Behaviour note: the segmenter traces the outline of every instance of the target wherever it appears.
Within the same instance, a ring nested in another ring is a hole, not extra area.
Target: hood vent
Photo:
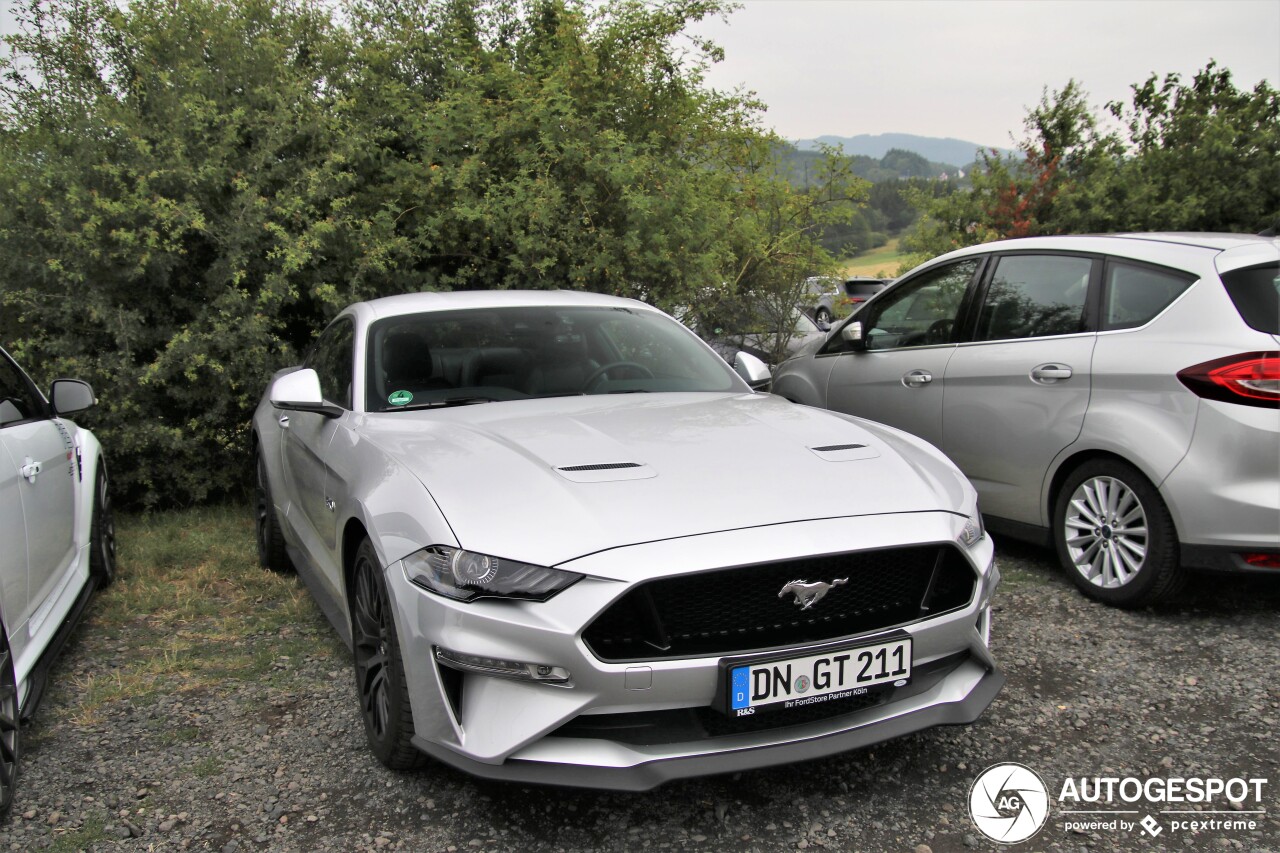
[[[857,443],[848,443],[817,446],[808,448],[823,461],[836,462],[856,461],[877,458],[880,454],[876,448]]]
[[[609,462],[605,463],[588,463],[555,467],[562,477],[576,483],[600,483],[647,479],[657,477],[657,472],[647,464],[632,462]]]
[[[631,462],[621,462],[617,463],[607,463],[580,465],[560,467],[558,470],[565,472],[575,472],[598,471],[614,470],[643,467],[640,464]]]

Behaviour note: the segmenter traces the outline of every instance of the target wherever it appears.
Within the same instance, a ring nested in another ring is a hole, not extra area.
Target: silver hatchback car
[[[778,367],[773,392],[796,402],[862,416],[905,429],[933,443],[953,459],[977,487],[986,524],[992,531],[1056,546],[1060,561],[1084,593],[1116,606],[1139,607],[1170,595],[1181,586],[1190,568],[1280,574],[1280,242],[1272,238],[1217,234],[1130,234],[1031,238],[986,244],[952,252],[923,264],[867,303],[821,341]]]

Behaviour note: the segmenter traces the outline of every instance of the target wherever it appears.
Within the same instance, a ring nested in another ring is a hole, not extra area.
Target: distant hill
[[[817,150],[819,143],[841,148],[846,156],[862,155],[880,160],[893,148],[915,153],[931,162],[950,165],[954,167],[966,167],[975,161],[977,151],[986,147],[978,144],[953,138],[937,138],[898,133],[864,134],[852,137],[825,135],[816,139],[800,140],[792,144],[801,151]],[[1003,153],[1012,153],[1011,149],[998,149]]]
[[[917,178],[926,179],[938,179],[945,174],[953,178],[962,176],[964,171],[951,164],[929,160],[914,152],[893,148],[880,158],[858,154],[845,154],[853,175],[876,183]],[[817,176],[823,156],[818,150],[801,150],[792,144],[783,143],[778,150],[779,163],[783,172],[796,187],[808,186],[812,176]]]

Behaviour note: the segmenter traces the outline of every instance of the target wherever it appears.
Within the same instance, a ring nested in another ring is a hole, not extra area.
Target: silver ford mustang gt
[[[970,483],[929,444],[892,428],[760,394],[689,331],[656,309],[631,300],[569,292],[415,293],[351,305],[322,333],[303,365],[275,375],[253,421],[258,473],[257,532],[261,562],[276,571],[295,567],[353,652],[358,699],[371,749],[390,768],[414,768],[428,755],[477,775],[508,780],[641,790],[674,778],[747,769],[825,756],[936,725],[970,723],[988,706],[1004,681],[988,651],[991,597],[999,578]],[[756,379],[762,366],[745,356],[738,369]]]

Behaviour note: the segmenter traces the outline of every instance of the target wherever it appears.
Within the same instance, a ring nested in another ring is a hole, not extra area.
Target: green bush
[[[440,289],[577,288],[635,296],[665,307],[691,304],[707,288],[758,288],[830,261],[814,239],[816,226],[852,213],[848,176],[834,169],[821,186],[795,191],[767,165],[778,140],[758,127],[758,104],[705,90],[702,74],[718,52],[682,33],[690,22],[724,11],[718,0],[641,2],[376,0],[331,6],[299,0],[139,0],[118,6],[106,0],[27,0],[15,10],[21,27],[2,63],[0,122],[0,339],[45,381],[68,374],[93,382],[102,404],[85,418],[105,443],[121,501],[146,506],[195,503],[245,487],[251,413],[272,371],[297,360],[324,323],[349,302],[395,293]]]

